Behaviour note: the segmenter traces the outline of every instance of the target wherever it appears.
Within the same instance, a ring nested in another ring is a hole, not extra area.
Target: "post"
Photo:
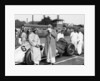
[[[34,20],[33,16],[34,17],[32,14],[32,25],[34,21]]]
[[[28,23],[28,18],[26,18],[26,23]]]
[[[57,19],[59,20],[59,15],[57,15]]]

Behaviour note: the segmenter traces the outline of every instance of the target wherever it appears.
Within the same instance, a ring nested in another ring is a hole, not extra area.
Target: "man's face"
[[[35,33],[36,35],[38,32],[38,30],[36,30]]]

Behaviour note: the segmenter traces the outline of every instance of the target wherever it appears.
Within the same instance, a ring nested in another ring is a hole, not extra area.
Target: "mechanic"
[[[48,29],[50,33],[50,41],[48,51],[47,58],[47,62],[51,63],[53,66],[56,61],[55,59],[56,55],[56,39],[57,35],[56,30],[55,31],[51,25],[49,29],[48,27]]]
[[[75,50],[77,50],[77,35],[78,37],[77,29],[73,29],[70,35],[72,45],[73,43],[75,47]]]
[[[79,55],[82,53],[83,41],[83,35],[81,31],[80,30],[76,31],[78,32],[77,45],[77,51]]]
[[[57,36],[57,40],[58,42],[60,38],[64,38],[64,35],[62,30],[61,30],[59,31],[58,32]]]
[[[39,65],[41,58],[41,54],[39,44],[40,46],[40,39],[38,35],[37,34],[37,29],[34,29],[33,32],[30,32],[29,37],[29,41],[31,45],[31,52],[32,60],[34,63],[34,65]]]

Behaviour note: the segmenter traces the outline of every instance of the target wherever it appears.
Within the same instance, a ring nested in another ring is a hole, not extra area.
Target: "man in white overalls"
[[[79,55],[82,53],[83,40],[83,36],[82,31],[81,33],[78,29],[78,37],[77,41],[78,39],[77,46],[77,51]]]
[[[75,48],[76,51],[77,47],[77,40],[78,32],[77,34],[76,29],[74,29],[74,32],[73,30],[70,36],[71,38],[71,43],[74,44]]]

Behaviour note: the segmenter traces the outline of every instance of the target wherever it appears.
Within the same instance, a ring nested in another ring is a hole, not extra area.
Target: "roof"
[[[48,28],[50,26],[46,25],[42,25],[30,24],[24,24],[25,27],[31,27],[42,28]]]
[[[66,26],[66,28],[69,28],[76,29],[80,27],[76,26]]]
[[[55,22],[61,21],[65,21],[62,19],[55,19],[51,21],[54,23]]]

